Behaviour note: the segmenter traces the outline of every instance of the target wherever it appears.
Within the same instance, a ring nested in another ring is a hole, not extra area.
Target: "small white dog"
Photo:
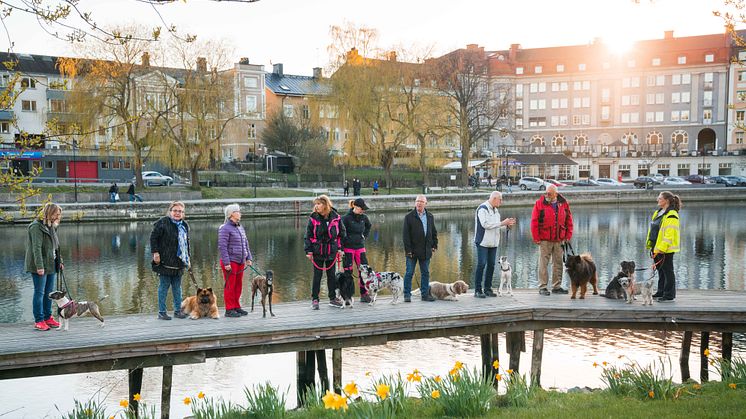
[[[502,297],[504,288],[506,294],[513,295],[512,288],[512,268],[506,256],[501,256],[499,260],[500,270],[500,286],[498,290],[498,295]]]
[[[641,283],[640,286],[642,301],[642,305],[652,305],[653,297],[652,299],[653,291],[654,276],[649,279]]]

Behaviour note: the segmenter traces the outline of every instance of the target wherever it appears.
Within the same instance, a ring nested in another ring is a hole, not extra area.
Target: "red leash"
[[[339,253],[335,253],[335,258],[331,264],[327,267],[321,267],[317,265],[313,259],[313,257],[312,256],[311,261],[315,268],[320,269],[318,270],[326,271],[330,269],[335,266],[335,263],[337,263],[339,259]]]

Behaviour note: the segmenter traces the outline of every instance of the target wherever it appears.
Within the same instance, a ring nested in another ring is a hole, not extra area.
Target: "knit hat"
[[[240,212],[240,208],[238,204],[230,204],[225,207],[224,211],[225,217],[225,221],[227,222],[233,212]]]

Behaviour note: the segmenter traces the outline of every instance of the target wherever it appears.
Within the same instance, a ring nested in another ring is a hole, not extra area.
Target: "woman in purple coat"
[[[224,209],[225,219],[224,224],[220,226],[218,234],[218,247],[220,255],[220,264],[225,279],[224,298],[226,310],[225,317],[238,317],[249,314],[240,307],[240,298],[242,290],[242,282],[245,265],[251,266],[253,264],[248,242],[244,228],[240,225],[241,215],[239,204],[230,204]]]

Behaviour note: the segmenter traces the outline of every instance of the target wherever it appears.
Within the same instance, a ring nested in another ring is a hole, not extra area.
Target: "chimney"
[[[674,31],[672,30],[667,30],[669,31],[664,31],[664,39],[673,39],[674,37]]]
[[[387,53],[387,57],[388,61],[395,62],[397,61],[397,55],[396,51],[391,51]]]
[[[511,44],[509,52],[509,61],[513,63],[516,59],[518,50],[520,49],[520,44]]]
[[[240,64],[248,65],[249,63],[249,58],[247,57],[241,57],[239,61],[239,65]]]
[[[147,52],[143,52],[141,58],[141,65],[144,67],[148,67],[150,66],[149,53]]]
[[[321,79],[322,77],[322,68],[318,67],[314,67],[313,70],[313,78],[316,79]]]
[[[203,73],[207,71],[206,62],[206,58],[204,57],[198,57],[197,60],[197,68],[196,68],[198,72],[203,72]]]
[[[467,44],[466,49],[469,50],[474,50],[478,49],[478,44]]]
[[[277,63],[279,64],[273,64],[273,74],[279,75],[281,78],[283,75],[283,64],[281,63]]]

